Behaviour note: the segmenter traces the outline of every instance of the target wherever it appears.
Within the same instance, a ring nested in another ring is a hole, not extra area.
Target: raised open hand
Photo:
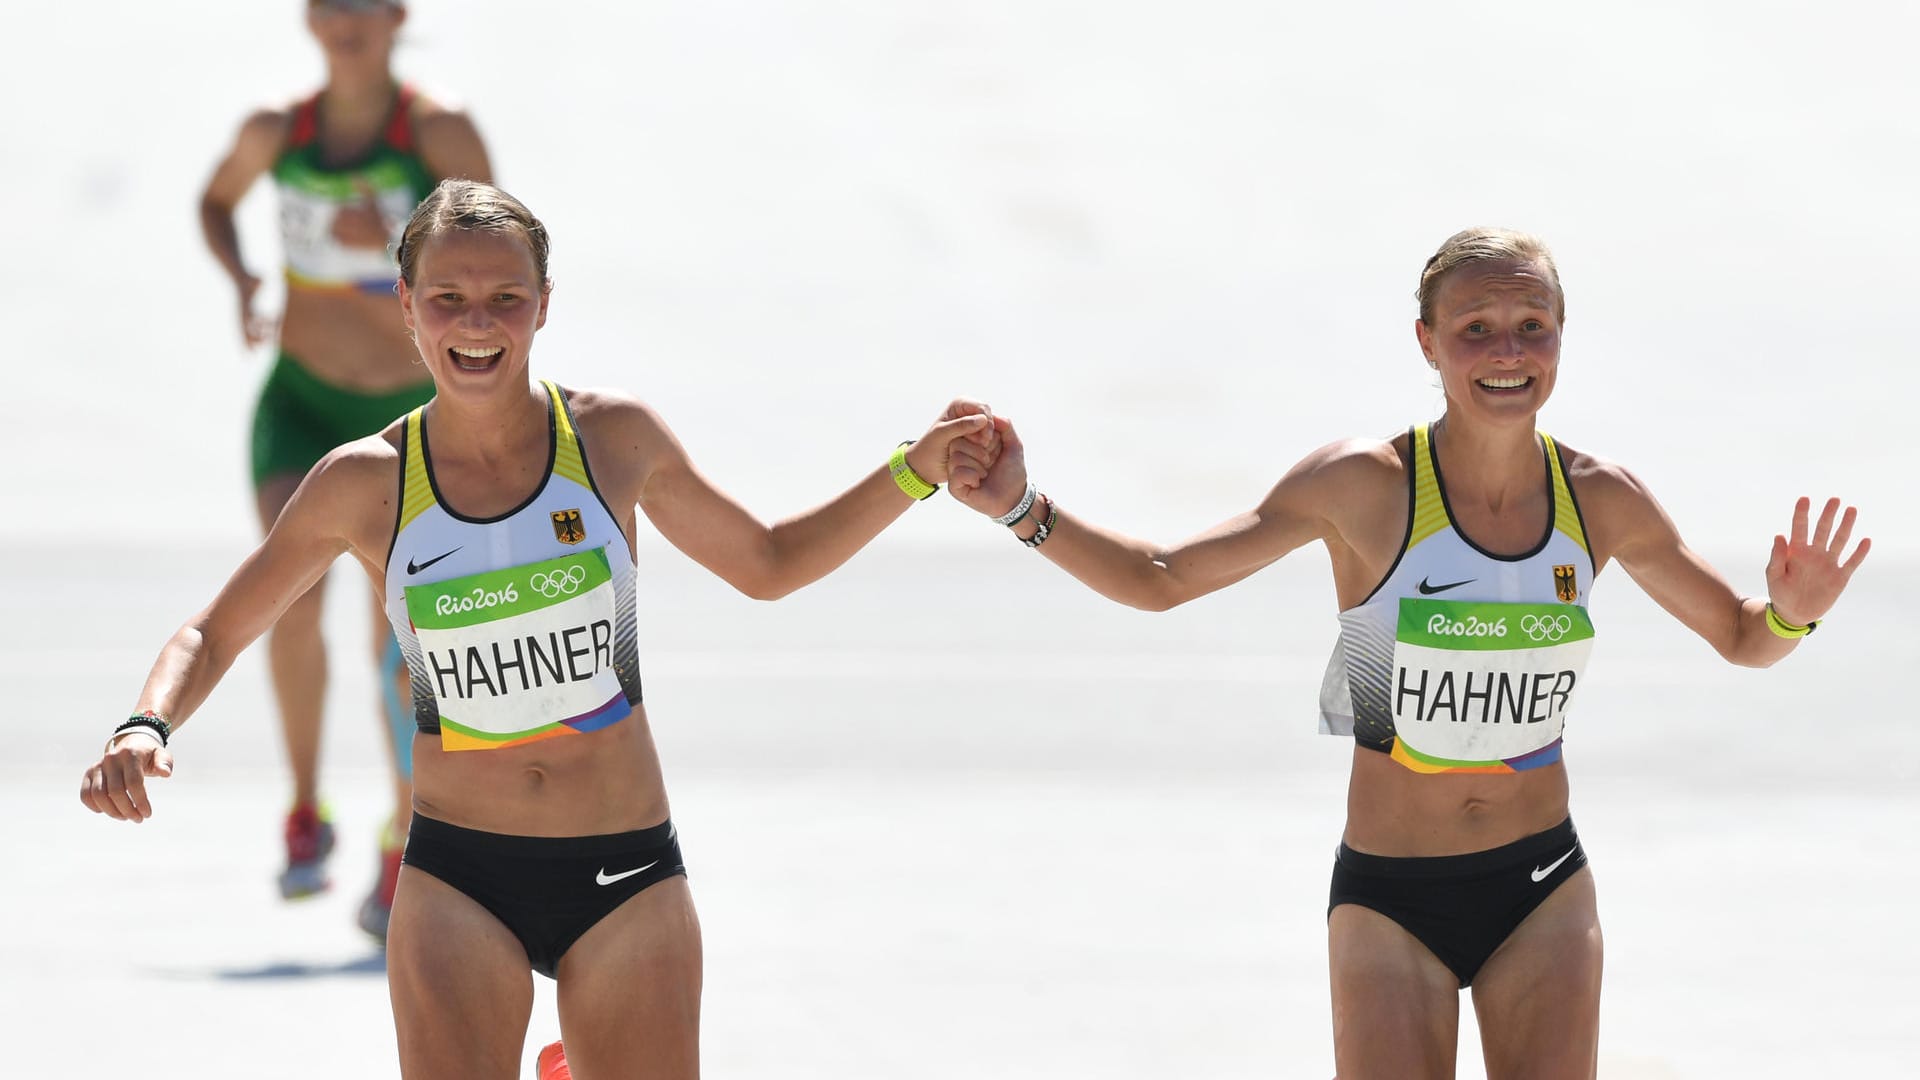
[[[1803,626],[1823,617],[1838,598],[1870,549],[1870,539],[1862,538],[1849,557],[1845,551],[1856,521],[1856,508],[1849,506],[1840,515],[1841,501],[1835,497],[1827,501],[1813,531],[1809,537],[1810,500],[1804,496],[1797,501],[1793,515],[1790,536],[1775,535],[1766,574],[1770,598],[1777,616],[1790,623]],[[1838,529],[1833,527],[1839,513]]]

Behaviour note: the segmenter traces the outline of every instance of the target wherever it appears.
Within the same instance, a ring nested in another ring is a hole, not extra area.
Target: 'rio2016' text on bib
[[[1471,602],[1401,598],[1394,651],[1390,706],[1397,739],[1392,755],[1404,765],[1422,771],[1444,771],[1481,766],[1529,767],[1529,758],[1550,754],[1557,759],[1565,712],[1589,659],[1594,631],[1585,608],[1566,604]]]
[[[439,704],[444,749],[493,749],[569,729],[585,733],[620,721],[632,711],[614,667],[615,597],[606,550],[596,548],[526,565],[405,587],[405,604],[420,644],[425,674]]]

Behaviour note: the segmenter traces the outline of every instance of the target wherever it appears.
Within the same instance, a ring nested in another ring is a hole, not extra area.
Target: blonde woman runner
[[[1602,948],[1592,872],[1571,821],[1561,733],[1597,633],[1585,610],[1597,573],[1614,561],[1659,604],[1735,664],[1767,667],[1793,651],[1835,602],[1870,548],[1864,539],[1848,554],[1857,512],[1829,500],[1813,523],[1808,499],[1796,502],[1787,532],[1773,538],[1765,598],[1744,596],[1688,547],[1648,489],[1627,469],[1538,432],[1535,421],[1555,387],[1565,309],[1556,266],[1542,242],[1506,229],[1472,229],[1450,237],[1424,268],[1415,337],[1446,392],[1443,417],[1389,437],[1349,439],[1318,449],[1292,468],[1253,509],[1167,547],[1121,535],[1063,510],[1028,481],[1021,440],[1003,417],[998,461],[958,469],[951,491],[1100,594],[1134,607],[1162,611],[1242,580],[1301,546],[1319,541],[1331,556],[1341,635],[1320,702],[1324,729],[1354,737],[1346,826],[1334,867],[1328,920],[1336,1064],[1342,1080],[1453,1076],[1460,988],[1471,986],[1490,1078],[1590,1078],[1596,1071]]]
[[[400,301],[437,394],[375,435],[329,452],[213,602],[178,631],[158,657],[135,709],[83,779],[82,800],[91,810],[138,823],[154,812],[146,781],[172,774],[168,737],[191,717],[241,650],[272,626],[341,554],[351,553],[368,575],[408,656],[414,721],[414,815],[389,930],[387,964],[403,1077],[499,1080],[517,1076],[537,971],[555,979],[566,1058],[579,1079],[696,1077],[702,941],[641,693],[635,627],[652,614],[635,602],[635,506],[667,541],[746,595],[772,601],[832,572],[949,475],[950,446],[991,429],[981,407],[964,401],[836,498],[768,527],[700,474],[657,412],[621,393],[567,389],[529,375],[531,347],[550,310],[546,228],[518,201],[483,183],[444,181],[413,214],[400,247]]]

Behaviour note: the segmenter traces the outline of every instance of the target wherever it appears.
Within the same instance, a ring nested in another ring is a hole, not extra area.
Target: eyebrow
[[[420,288],[427,289],[452,289],[456,290],[464,288],[466,283],[455,281],[443,281],[424,282]],[[487,287],[489,291],[500,289],[515,288],[532,289],[531,285],[521,280],[515,279],[500,282]]]
[[[1539,294],[1527,294],[1522,301],[1533,309],[1550,312],[1555,310],[1550,298]],[[1448,318],[1457,318],[1483,311],[1494,305],[1491,300],[1480,300],[1471,305],[1457,309],[1448,314]]]

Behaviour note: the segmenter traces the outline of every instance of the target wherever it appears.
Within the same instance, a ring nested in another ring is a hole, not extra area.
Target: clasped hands
[[[956,399],[907,455],[909,464],[929,483],[947,483],[950,494],[962,504],[993,519],[1012,511],[1020,503],[1028,480],[1022,444],[1009,419],[993,415],[989,405],[968,399]]]

